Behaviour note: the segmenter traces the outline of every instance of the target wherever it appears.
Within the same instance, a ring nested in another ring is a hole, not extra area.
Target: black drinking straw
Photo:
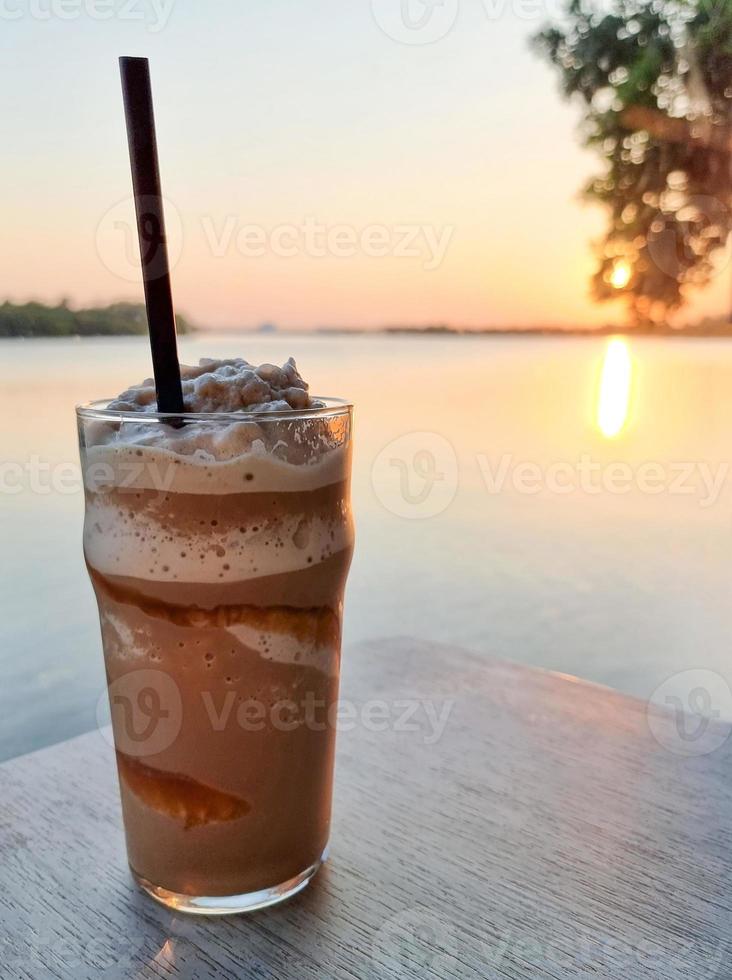
[[[176,331],[170,278],[148,59],[142,58],[120,57],[120,67],[143,278],[158,411],[176,413],[184,411],[179,364],[177,354]]]

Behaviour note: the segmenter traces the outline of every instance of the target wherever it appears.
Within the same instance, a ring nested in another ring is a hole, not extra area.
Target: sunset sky
[[[2,297],[93,304],[142,297],[131,233],[130,181],[117,63],[120,53],[151,57],[162,170],[175,263],[174,282],[177,307],[203,326],[235,327],[273,321],[282,327],[446,323],[465,326],[558,324],[593,325],[623,318],[621,306],[595,306],[588,295],[592,240],[603,231],[602,211],[579,204],[577,190],[599,164],[577,145],[578,109],[561,102],[555,75],[529,50],[528,39],[542,24],[548,8],[521,0],[446,0],[423,31],[403,28],[397,0],[271,0],[246,3],[236,0],[1,0],[0,41],[5,80],[0,90],[3,136],[0,170],[4,191],[0,260]],[[725,311],[730,294],[725,272],[683,314],[690,319]],[[430,43],[400,43],[427,39],[430,30],[445,34]],[[420,0],[412,0],[415,17],[423,11]]]

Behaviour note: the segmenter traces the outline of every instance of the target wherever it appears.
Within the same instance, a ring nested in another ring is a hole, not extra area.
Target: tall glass
[[[294,412],[171,415],[109,411],[104,401],[77,408],[85,496],[84,553],[98,603],[129,861],[135,879],[151,896],[176,909],[210,914],[244,911],[275,903],[305,887],[323,861],[329,836],[343,595],[353,544],[350,492],[351,405],[327,398],[324,408]]]

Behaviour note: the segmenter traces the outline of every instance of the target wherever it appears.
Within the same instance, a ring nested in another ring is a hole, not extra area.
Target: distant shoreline
[[[555,327],[462,329],[452,328],[424,328],[394,327],[370,329],[322,328],[307,332],[326,336],[359,335],[425,336],[444,337],[482,337],[505,336],[530,338],[539,336],[558,337],[603,337],[621,335],[626,336],[649,337],[709,337],[732,338],[732,324],[725,324],[721,326],[689,326],[681,328],[664,327],[656,328],[612,326],[588,329]],[[293,333],[302,331],[288,331]]]
[[[454,330],[437,332],[415,329],[314,329],[302,328],[282,329],[266,334],[247,328],[196,328],[180,332],[181,336],[201,338],[207,335],[255,338],[260,340],[293,337],[343,338],[348,337],[368,338],[403,337],[443,339],[498,338],[545,339],[555,340],[568,339],[600,339],[617,336],[632,339],[713,339],[732,340],[732,330],[722,331],[682,330],[648,331],[622,327],[610,329],[586,330],[530,328],[526,329]],[[146,340],[147,331],[107,330],[97,332],[93,331],[61,333],[0,334],[0,341],[21,342],[36,340],[71,340],[81,342],[87,340],[115,339]]]
[[[185,316],[176,315],[177,327],[179,335],[215,333],[255,337],[262,339],[280,336],[363,337],[444,337],[578,338],[601,338],[610,336],[645,337],[732,338],[732,325],[726,316],[709,317],[675,328],[667,324],[632,326],[609,324],[594,328],[554,325],[530,327],[515,326],[466,328],[440,323],[417,326],[396,324],[370,327],[326,326],[280,329],[272,323],[264,323],[257,327],[226,328],[193,326]],[[63,337],[146,336],[148,332],[145,306],[139,303],[119,302],[103,307],[72,309],[65,303],[54,306],[36,302],[17,304],[7,301],[0,304],[0,338],[18,339]]]

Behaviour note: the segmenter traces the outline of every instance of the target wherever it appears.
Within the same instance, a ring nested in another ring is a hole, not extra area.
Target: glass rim
[[[105,421],[147,423],[156,421],[163,422],[174,420],[217,422],[231,422],[253,421],[261,424],[271,421],[323,418],[332,418],[351,413],[354,404],[345,399],[318,395],[312,397],[325,403],[323,407],[266,412],[243,409],[229,412],[139,412],[114,410],[107,407],[114,399],[98,399],[76,405],[75,410],[78,419]]]

